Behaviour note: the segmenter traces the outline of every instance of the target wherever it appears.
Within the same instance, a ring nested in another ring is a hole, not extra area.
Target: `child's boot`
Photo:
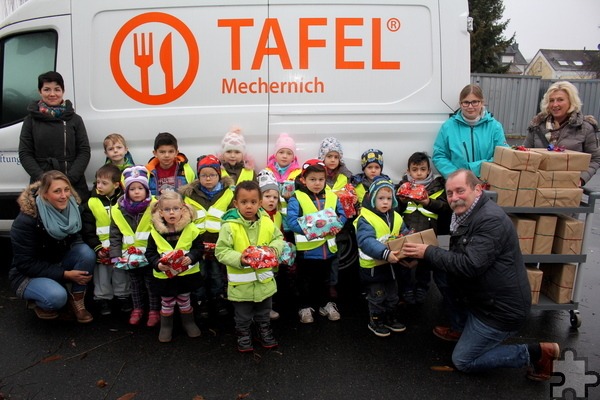
[[[166,316],[161,314],[161,319],[159,335],[159,341],[164,343],[165,342],[169,342],[172,340],[173,322],[173,315]]]
[[[250,352],[254,350],[252,345],[250,329],[249,328],[243,329],[236,329],[237,339],[238,351],[243,353],[246,352]]]
[[[189,337],[193,338],[201,336],[201,331],[195,322],[194,317],[193,310],[189,311],[191,312],[185,313],[181,312],[181,317],[182,325],[184,329]]]
[[[274,338],[270,322],[259,322],[258,329],[260,338],[260,342],[263,347],[267,349],[277,347],[279,342]]]
[[[374,334],[380,337],[386,337],[391,335],[390,331],[384,324],[383,320],[384,316],[381,314],[372,314],[370,318],[370,323],[369,321],[368,327]]]

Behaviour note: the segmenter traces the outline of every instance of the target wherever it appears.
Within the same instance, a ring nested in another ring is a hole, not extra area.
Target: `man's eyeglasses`
[[[476,107],[480,105],[481,101],[479,100],[475,100],[471,101],[462,101],[461,104],[462,107],[466,108],[470,106]]]
[[[174,212],[178,212],[182,210],[182,208],[178,207],[175,207],[171,208],[167,208],[161,209],[163,212],[168,213]]]

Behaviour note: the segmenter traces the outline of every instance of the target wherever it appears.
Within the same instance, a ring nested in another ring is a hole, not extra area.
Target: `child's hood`
[[[257,221],[249,221],[242,217],[237,208],[232,208],[225,213],[222,217],[222,222],[232,223],[236,223],[241,224],[248,227]],[[267,213],[263,209],[259,209],[257,213],[259,218]]]
[[[188,224],[192,222],[196,214],[192,206],[184,203],[182,213],[182,218],[176,223],[175,230],[178,232],[182,231]],[[169,231],[164,220],[160,215],[159,210],[159,205],[154,205],[152,211],[152,220],[154,228],[161,234],[165,234],[169,232]]]
[[[153,156],[148,162],[146,166],[145,165],[146,169],[150,172],[153,171],[159,166],[160,162],[157,157]],[[175,162],[178,164],[185,163],[183,164],[188,163],[188,158],[183,153],[179,153],[176,157]]]

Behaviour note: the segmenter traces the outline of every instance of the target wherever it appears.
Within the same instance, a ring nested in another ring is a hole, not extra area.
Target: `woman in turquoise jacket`
[[[444,178],[453,172],[462,168],[472,170],[479,177],[481,163],[493,161],[495,146],[508,146],[505,137],[502,125],[485,109],[483,92],[479,86],[470,83],[461,90],[459,98],[460,108],[441,127],[434,144],[432,160],[436,168]]]

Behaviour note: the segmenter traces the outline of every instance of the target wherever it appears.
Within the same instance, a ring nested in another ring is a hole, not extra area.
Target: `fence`
[[[471,82],[481,86],[487,101],[487,108],[502,125],[507,135],[525,136],[530,119],[539,111],[539,104],[548,87],[558,80],[549,80],[531,76],[518,76],[498,74],[471,74]],[[582,111],[584,115],[592,115],[600,121],[600,80],[570,80],[577,87],[583,104]]]

